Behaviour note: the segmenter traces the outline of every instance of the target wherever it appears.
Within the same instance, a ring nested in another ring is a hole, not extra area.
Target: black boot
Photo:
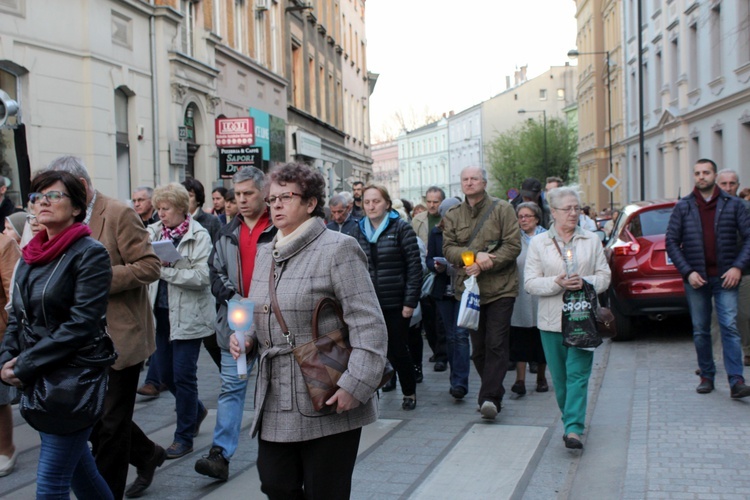
[[[382,391],[385,393],[386,392],[390,392],[396,389],[396,381],[397,377],[395,372],[389,382],[388,382],[382,387]]]
[[[418,383],[422,383],[424,378],[421,365],[415,365],[415,370],[416,382]]]

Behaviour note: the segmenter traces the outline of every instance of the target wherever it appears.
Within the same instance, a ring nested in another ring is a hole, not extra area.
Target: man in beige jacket
[[[113,273],[107,313],[108,328],[119,357],[110,372],[103,417],[95,426],[90,438],[98,469],[108,484],[115,498],[122,498],[125,490],[129,462],[138,467],[139,479],[145,473],[150,484],[154,471],[164,460],[164,449],[150,441],[132,420],[139,376],[143,363],[155,350],[154,327],[152,312],[146,286],[159,278],[161,265],[149,241],[147,232],[135,211],[126,205],[95,190],[83,161],[74,156],[64,156],[56,159],[49,165],[49,169],[70,172],[83,182],[87,191],[88,210],[84,223],[89,225],[93,237],[102,243],[109,251]]]
[[[486,191],[487,181],[486,172],[479,167],[466,167],[461,173],[461,186],[467,200],[448,211],[443,218],[444,230],[443,252],[446,258],[456,269],[456,318],[464,286],[463,282],[470,276],[476,277],[480,294],[480,319],[478,331],[456,327],[453,337],[448,339],[452,376],[454,370],[459,370],[464,381],[451,387],[450,393],[458,400],[468,392],[468,336],[470,335],[473,352],[471,358],[481,379],[481,385],[478,397],[482,417],[493,421],[501,408],[501,402],[504,394],[503,381],[509,364],[509,340],[510,320],[519,285],[516,260],[521,250],[520,230],[513,207],[507,202],[491,197]],[[463,265],[462,253],[469,251],[474,253],[474,263],[468,266]]]

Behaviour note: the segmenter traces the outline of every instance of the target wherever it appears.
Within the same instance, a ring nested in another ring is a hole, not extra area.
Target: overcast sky
[[[505,90],[505,77],[510,76],[512,85],[515,69],[528,64],[528,78],[536,77],[552,66],[568,62],[567,51],[576,47],[575,1],[571,0],[367,0],[366,5],[367,65],[369,71],[381,74],[370,100],[371,137],[374,143],[381,138],[383,130],[393,123],[393,115],[400,110],[406,117],[413,113],[422,116],[426,110],[433,115],[463,110]]]

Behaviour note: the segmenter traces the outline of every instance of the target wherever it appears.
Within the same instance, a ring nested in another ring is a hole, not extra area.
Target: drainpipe
[[[150,15],[150,49],[152,81],[151,90],[152,88],[152,118],[153,140],[153,161],[154,187],[161,185],[160,176],[160,150],[159,133],[160,135],[159,122],[158,89],[157,82],[155,28],[155,16],[153,10],[155,6],[154,0],[150,0],[152,11]]]

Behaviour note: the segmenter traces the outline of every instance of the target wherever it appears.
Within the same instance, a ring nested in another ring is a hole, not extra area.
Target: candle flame
[[[233,321],[237,323],[241,323],[245,321],[246,319],[245,312],[241,310],[236,310],[232,312],[232,317]]]

